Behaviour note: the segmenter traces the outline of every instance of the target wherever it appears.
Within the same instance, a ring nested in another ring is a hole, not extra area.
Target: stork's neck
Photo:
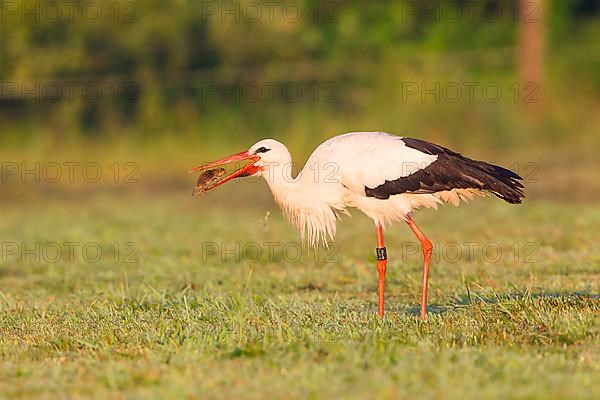
[[[292,187],[297,183],[297,179],[292,176],[292,163],[291,156],[288,155],[280,161],[274,162],[265,162],[263,169],[263,176],[272,190],[277,189],[283,190]]]
[[[316,246],[320,242],[326,243],[328,237],[334,239],[336,216],[327,198],[320,195],[318,182],[310,179],[301,179],[305,176],[301,173],[296,177],[292,177],[292,162],[291,157],[281,162],[266,164],[262,174],[269,186],[276,202],[290,220],[299,230],[302,238],[306,237],[310,246]]]
[[[283,160],[275,162],[268,162],[264,165],[262,174],[268,185],[273,195],[275,200],[280,207],[286,211],[290,208],[306,208],[310,207],[305,196],[302,196],[303,191],[301,187],[302,183],[298,177],[292,177],[292,163],[291,156],[287,155]]]

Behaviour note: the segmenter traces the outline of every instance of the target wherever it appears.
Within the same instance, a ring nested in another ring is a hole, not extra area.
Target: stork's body
[[[248,160],[252,162],[206,190],[209,190],[235,177],[260,175],[265,178],[277,203],[312,247],[335,238],[336,220],[340,213],[347,213],[347,208],[357,208],[372,219],[376,228],[379,283],[379,315],[384,316],[384,285],[387,257],[382,230],[391,223],[403,220],[408,224],[422,244],[424,259],[421,316],[425,317],[429,266],[432,244],[413,222],[411,215],[414,210],[424,207],[435,207],[444,203],[458,205],[460,201],[491,193],[511,203],[520,203],[524,196],[518,175],[509,170],[483,162],[470,159],[440,146],[416,139],[404,138],[382,132],[354,132],[333,137],[320,145],[311,155],[302,171],[294,178],[291,174],[292,159],[286,147],[274,139],[265,139],[255,144],[248,151],[193,169],[196,171],[235,161]]]

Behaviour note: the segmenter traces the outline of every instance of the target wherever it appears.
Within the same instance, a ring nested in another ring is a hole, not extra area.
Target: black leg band
[[[386,247],[381,247],[383,248],[376,248],[377,261],[378,260],[387,260],[387,252]]]

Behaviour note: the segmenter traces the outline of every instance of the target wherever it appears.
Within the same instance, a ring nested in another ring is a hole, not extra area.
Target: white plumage
[[[336,229],[336,215],[347,212],[348,207],[358,209],[374,220],[375,225],[385,226],[394,221],[404,220],[414,210],[424,207],[436,207],[443,200],[452,202],[457,196],[447,195],[405,193],[391,196],[384,200],[366,196],[365,187],[375,188],[385,182],[408,176],[436,161],[437,157],[406,146],[401,137],[382,132],[354,132],[336,136],[324,142],[316,148],[297,177],[291,177],[292,159],[285,145],[273,139],[261,140],[249,149],[250,153],[262,147],[270,148],[269,152],[263,154],[260,161],[254,164],[264,167],[258,174],[265,178],[276,201],[289,219],[299,230],[302,238],[308,241],[309,246],[316,246],[320,243],[327,245],[327,239],[334,240]],[[465,197],[470,197],[465,190]]]

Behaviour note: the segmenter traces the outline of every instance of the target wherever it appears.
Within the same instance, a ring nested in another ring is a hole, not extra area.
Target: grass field
[[[466,206],[421,212],[415,218],[435,244],[430,291],[430,314],[427,322],[417,319],[421,261],[413,236],[404,225],[388,231],[387,315],[383,321],[376,317],[376,282],[374,234],[370,221],[356,213],[338,224],[337,246],[313,254],[300,246],[297,236],[272,203],[263,184],[234,184],[204,199],[192,199],[186,189],[168,192],[96,193],[81,197],[51,196],[4,205],[0,228],[3,243],[0,276],[0,396],[8,398],[60,397],[251,398],[338,398],[583,399],[600,398],[600,208],[530,200],[517,208],[489,198]]]

